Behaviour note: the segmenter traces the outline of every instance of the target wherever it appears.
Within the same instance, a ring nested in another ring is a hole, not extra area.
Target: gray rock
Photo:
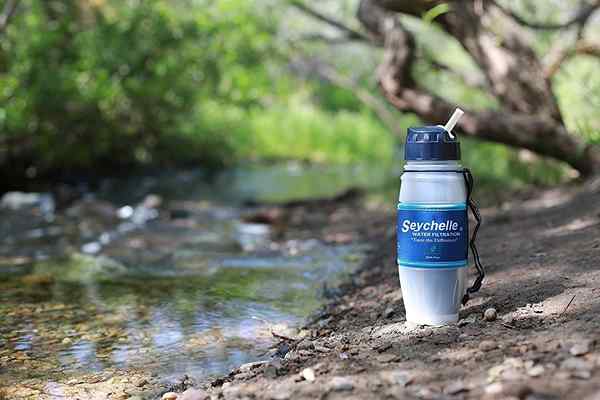
[[[490,351],[496,349],[498,346],[496,342],[492,340],[485,340],[481,342],[480,343],[478,347],[479,349],[480,350],[485,352]]]
[[[334,391],[349,391],[353,389],[354,387],[352,380],[347,377],[342,377],[338,376],[332,378],[330,384],[330,389]]]
[[[489,322],[494,321],[497,319],[497,310],[494,308],[490,308],[486,309],[483,316],[484,316],[484,320]]]
[[[574,356],[581,356],[586,354],[590,352],[592,346],[592,342],[593,341],[587,340],[576,343],[570,349],[570,354]]]
[[[297,348],[300,350],[311,350],[315,347],[313,342],[307,339],[305,339],[298,343]]]
[[[545,371],[545,368],[541,365],[537,365],[527,370],[527,374],[532,377],[538,377],[543,375]]]
[[[287,400],[291,398],[291,393],[287,391],[280,391],[276,393],[270,395],[270,399],[273,400]]]
[[[0,207],[12,210],[18,210],[32,208],[39,208],[43,214],[50,214],[54,212],[55,206],[54,198],[48,193],[28,193],[15,191],[5,193],[0,201]]]
[[[461,393],[466,392],[470,390],[468,386],[466,386],[464,382],[460,381],[457,381],[447,386],[444,391],[447,394],[451,395],[455,395]]]
[[[191,388],[189,388],[178,396],[177,400],[206,400],[210,398],[210,397],[205,391],[197,389]]]
[[[413,376],[408,370],[402,370],[398,370],[386,371],[382,371],[380,374],[381,379],[385,382],[391,385],[399,385],[403,387],[407,386],[409,384],[413,381]]]
[[[585,370],[591,370],[591,366],[581,358],[572,357],[563,361],[560,366],[561,369],[574,370],[580,370],[578,371]]]
[[[385,308],[384,315],[383,313],[384,318],[390,318],[394,315],[395,311],[393,307],[392,306]]]
[[[280,371],[282,367],[281,361],[277,359],[272,361],[267,364],[264,371],[264,375],[269,378],[274,378],[278,376]]]

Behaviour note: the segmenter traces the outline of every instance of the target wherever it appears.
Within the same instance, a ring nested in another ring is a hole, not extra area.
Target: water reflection
[[[256,189],[258,177],[237,171],[209,183],[199,178],[185,178],[194,183],[182,190],[179,183],[163,179],[153,180],[144,188],[163,186],[166,206],[144,214],[148,219],[132,220],[140,206],[136,206],[136,185],[127,196],[109,185],[96,197],[79,203],[50,219],[27,210],[3,212],[0,230],[5,234],[0,243],[0,364],[12,366],[1,371],[0,384],[32,378],[59,382],[81,374],[113,368],[141,368],[172,380],[185,374],[198,379],[225,372],[234,366],[261,358],[273,343],[272,326],[294,326],[319,305],[322,284],[347,273],[360,263],[366,248],[357,244],[333,246],[314,239],[275,241],[269,225],[242,222],[243,208],[240,203],[250,197],[278,200],[286,190],[289,198],[309,194],[298,182],[274,189],[273,182],[261,192]],[[322,174],[325,180],[312,187],[319,197],[332,189],[328,175]],[[128,216],[124,215],[122,202],[133,205]],[[49,385],[47,391],[59,390],[58,386]],[[270,174],[283,177],[279,171]],[[259,178],[267,173],[259,170]]]

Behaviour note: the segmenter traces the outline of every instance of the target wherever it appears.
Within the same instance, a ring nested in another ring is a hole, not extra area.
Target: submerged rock
[[[127,268],[122,264],[113,259],[103,256],[94,256],[75,253],[66,259],[60,260],[51,260],[38,263],[33,268],[32,274],[49,274],[55,281],[70,282],[81,282],[104,281],[111,280],[124,275],[128,272]]]
[[[55,204],[54,199],[50,193],[30,193],[14,191],[5,193],[0,201],[0,208],[3,208],[11,210],[20,210],[24,209],[37,208],[44,214],[50,214],[54,212],[55,208]]]

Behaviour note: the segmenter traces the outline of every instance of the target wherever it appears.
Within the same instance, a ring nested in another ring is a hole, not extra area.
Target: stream
[[[200,170],[170,171],[122,179],[107,179],[98,188],[60,208],[51,194],[5,194],[0,211],[0,387],[25,381],[45,386],[50,381],[64,382],[91,373],[117,369],[141,368],[165,381],[176,381],[184,375],[198,381],[226,373],[233,367],[265,357],[274,343],[272,331],[284,332],[300,326],[303,320],[323,302],[324,286],[333,287],[363,261],[369,245],[360,243],[331,244],[303,234],[295,238],[288,232],[282,240],[270,224],[247,221],[260,204],[332,197],[352,187],[371,189],[385,187],[390,173],[373,166],[331,167],[276,164],[239,167],[212,175]]]

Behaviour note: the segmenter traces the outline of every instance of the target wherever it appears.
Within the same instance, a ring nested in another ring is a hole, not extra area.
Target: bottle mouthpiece
[[[448,133],[453,140],[454,138],[454,134],[453,136],[452,131],[455,126],[464,113],[464,111],[459,108],[456,108],[454,112],[444,127],[444,128]]]

